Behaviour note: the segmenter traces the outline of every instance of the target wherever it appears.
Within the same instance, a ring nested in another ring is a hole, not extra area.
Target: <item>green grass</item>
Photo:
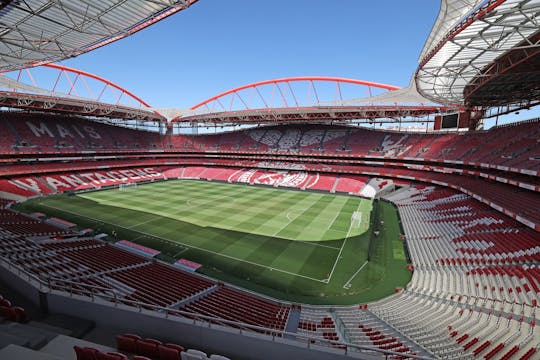
[[[389,204],[381,203],[377,212],[376,226],[380,232],[379,237],[373,237],[370,225],[370,216],[373,204],[371,200],[341,195],[199,181],[184,181],[153,182],[123,191],[111,190],[82,193],[76,196],[60,195],[31,200],[21,205],[21,209],[28,211],[40,211],[110,234],[116,231],[119,239],[128,239],[162,251],[161,258],[168,261],[184,258],[203,263],[200,273],[282,299],[307,303],[332,304],[358,303],[377,299],[392,293],[396,286],[404,286],[410,279],[410,273],[405,268],[405,257],[399,237],[399,229],[396,210]],[[372,251],[372,261],[366,263],[370,239],[374,241]],[[361,220],[351,223],[351,214],[361,212]],[[378,222],[384,218],[383,228]]]

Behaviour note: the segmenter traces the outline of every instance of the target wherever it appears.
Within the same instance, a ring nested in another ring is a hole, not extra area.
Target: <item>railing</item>
[[[336,329],[342,336],[344,340],[347,344],[351,342],[351,338],[347,327],[344,323],[340,316],[336,313],[334,309],[330,308],[332,309],[329,309],[329,312],[334,321]]]
[[[347,342],[332,341],[324,339],[311,337],[306,335],[258,326],[190,312],[119,298],[112,289],[86,284],[64,279],[52,278],[44,279],[27,271],[22,267],[14,265],[4,257],[0,256],[0,262],[2,266],[8,269],[23,280],[38,288],[40,292],[68,296],[72,298],[77,298],[82,301],[101,302],[114,307],[126,307],[126,310],[135,310],[140,313],[149,312],[156,316],[177,321],[188,321],[195,325],[218,329],[222,327],[237,329],[238,334],[252,333],[267,336],[269,341],[277,342],[281,339],[293,339],[309,348],[319,346],[318,350],[326,348],[336,351],[343,351],[344,356],[364,352],[376,353],[386,359],[397,356],[403,359],[413,359],[428,360],[432,358],[380,349],[375,347],[358,345]]]
[[[514,122],[506,124],[503,124],[491,127],[489,130],[493,129],[497,129],[511,127],[515,127],[521,125],[530,123],[534,123],[540,121],[540,117],[536,117],[538,118],[527,119]]]

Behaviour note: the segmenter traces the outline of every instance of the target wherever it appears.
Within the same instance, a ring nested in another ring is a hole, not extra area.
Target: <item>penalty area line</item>
[[[341,255],[346,243],[350,236],[351,231],[353,227],[353,221],[351,221],[348,229],[347,234],[343,242],[339,252],[333,266],[329,276],[328,277],[325,281],[326,283],[330,282],[336,267],[338,263],[341,258]],[[359,208],[361,203],[360,203],[357,208],[356,210],[357,212]]]
[[[158,216],[154,215],[153,218],[150,219],[133,225],[125,228],[127,229],[131,229],[137,227],[141,225],[146,224],[159,219],[163,217],[162,216]]]
[[[187,247],[183,247],[185,248],[181,250],[177,253],[173,255],[173,259],[174,257],[175,259],[185,252],[189,250],[189,248]]]
[[[291,210],[287,212],[286,216],[289,221],[289,222],[279,229],[273,234],[271,236],[275,237],[279,233],[292,223],[295,220],[301,216],[308,210],[309,210],[309,207],[307,208],[295,210]],[[291,213],[299,213],[297,216],[291,219],[290,216]]]
[[[368,264],[368,260],[366,260],[360,267],[343,286],[344,289],[348,289],[352,286],[351,282],[364,267]]]

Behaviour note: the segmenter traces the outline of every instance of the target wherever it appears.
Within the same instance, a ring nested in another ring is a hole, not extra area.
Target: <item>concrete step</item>
[[[25,346],[25,347],[30,345],[30,343],[28,339],[18,336],[6,333],[0,331],[0,349],[5,347],[11,344],[13,344],[21,346]]]
[[[15,344],[12,344],[0,350],[0,359],[19,360],[61,360],[63,358],[52,355],[29,349]]]
[[[35,328],[24,324],[13,323],[9,324],[4,324],[0,325],[0,333],[14,336],[22,338],[28,340],[28,347],[34,349],[39,349],[48,343],[48,341],[57,336],[57,334],[46,332],[41,329]]]
[[[71,330],[41,322],[33,321],[29,321],[28,325],[33,327],[35,328],[42,329],[47,332],[71,336],[71,335],[73,331]]]
[[[40,352],[48,354],[67,360],[77,360],[76,355],[74,351],[74,346],[89,347],[95,348],[103,352],[113,352],[117,351],[116,348],[107,346],[100,345],[96,343],[91,342],[63,335],[59,335],[45,346]]]
[[[40,321],[45,324],[64,329],[71,331],[71,333],[69,336],[81,338],[89,332],[95,327],[95,323],[92,321],[80,318],[62,314],[49,314],[46,318]]]

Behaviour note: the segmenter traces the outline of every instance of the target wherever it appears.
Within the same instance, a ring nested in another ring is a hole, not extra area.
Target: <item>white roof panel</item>
[[[80,54],[127,36],[163,18],[188,7],[198,0],[103,0],[99,1],[77,0],[28,0],[22,1],[12,0],[0,10],[0,70],[11,70],[38,65],[47,62],[54,62]]]
[[[439,15],[421,54],[419,67],[415,76],[417,90],[423,96],[435,102],[448,105],[465,105],[464,89],[474,79],[481,74],[484,69],[503,54],[516,50],[518,46],[529,47],[540,47],[540,43],[521,45],[539,31],[540,15],[540,0],[441,0],[441,7]]]

